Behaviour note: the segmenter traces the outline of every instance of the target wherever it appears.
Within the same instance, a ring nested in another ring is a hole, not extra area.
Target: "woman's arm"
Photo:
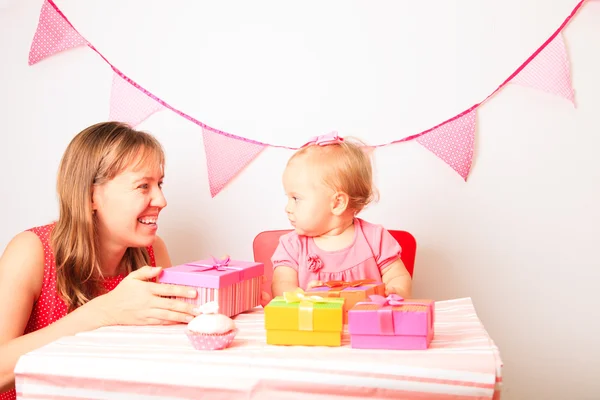
[[[97,327],[97,322],[86,313],[75,312],[45,328],[23,336],[24,331],[29,319],[34,303],[40,294],[43,282],[44,264],[44,254],[41,242],[33,232],[23,232],[15,237],[8,245],[0,260],[0,304],[11,306],[0,307],[0,368],[0,393],[12,389],[14,385],[14,368],[20,356],[28,352],[43,346],[61,337]]]
[[[63,337],[109,325],[141,325],[186,323],[196,315],[195,305],[171,297],[195,298],[198,292],[182,286],[150,282],[159,275],[162,268],[146,266],[131,273],[114,289],[106,294],[97,297],[45,328],[23,335],[35,300],[41,291],[44,267],[44,257],[41,242],[34,234],[27,232],[19,235],[10,243],[0,261],[0,304],[10,304],[10,307],[0,307],[0,387],[0,392],[10,390],[14,385],[14,368],[20,356],[43,346]],[[167,263],[169,256],[159,247],[157,262]]]

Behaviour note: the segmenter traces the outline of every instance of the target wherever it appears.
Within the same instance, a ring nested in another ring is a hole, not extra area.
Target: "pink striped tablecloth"
[[[15,369],[18,399],[195,399],[214,400],[219,399],[314,400],[358,398],[381,399],[500,399],[502,361],[497,348],[480,321],[469,298],[436,302],[435,336],[429,350],[421,351],[363,350],[349,348],[349,338],[345,333],[342,347],[269,346],[265,343],[264,317],[262,307],[235,317],[239,332],[231,348],[221,351],[198,351],[193,349],[184,333],[184,325],[164,327],[137,327],[129,326],[107,327],[61,339],[21,357]]]

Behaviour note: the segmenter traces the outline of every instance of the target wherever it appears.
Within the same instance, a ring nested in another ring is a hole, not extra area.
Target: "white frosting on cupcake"
[[[214,302],[209,302],[200,307],[202,313],[188,323],[188,329],[192,332],[206,334],[223,334],[235,329],[235,324],[233,320],[227,316],[222,314],[218,314],[218,305]]]

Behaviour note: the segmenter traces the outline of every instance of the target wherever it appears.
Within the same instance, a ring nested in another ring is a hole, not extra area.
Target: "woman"
[[[153,282],[163,268],[171,267],[171,263],[164,242],[156,235],[158,215],[167,204],[161,189],[164,171],[164,152],[155,137],[116,122],[106,122],[87,127],[71,141],[62,158],[57,179],[60,213],[57,222],[20,233],[9,243],[0,259],[0,309],[0,399],[15,399],[13,370],[20,356],[64,336],[109,325],[169,324],[187,322],[197,314],[192,305],[169,297],[194,298],[198,293],[181,286],[161,284]]]

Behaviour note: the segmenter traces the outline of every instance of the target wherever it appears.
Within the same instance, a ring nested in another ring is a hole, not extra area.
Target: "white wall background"
[[[61,0],[57,3],[80,32],[127,75],[177,108],[218,129],[275,144],[297,146],[311,136],[335,129],[342,135],[357,135],[375,145],[411,135],[453,116],[489,94],[556,29],[578,1],[574,0],[535,0],[329,1],[281,2],[277,0],[201,2],[197,1]],[[600,140],[597,114],[600,106],[600,2],[588,2],[565,30],[578,106],[575,110],[566,100],[519,86],[509,86],[479,110],[474,166],[468,183],[432,154],[414,142],[384,147],[375,152],[376,177],[382,200],[362,215],[371,221],[413,232],[419,243],[415,279],[415,295],[442,299],[471,296],[484,324],[500,348],[504,363],[504,399],[600,399],[599,324],[595,298],[600,270],[596,247],[600,237],[600,165],[596,155]],[[0,250],[17,232],[56,219],[55,175],[61,154],[74,134],[90,124],[107,119],[112,75],[108,66],[88,48],[74,49],[28,68],[27,59],[42,0],[5,1],[0,13],[0,172]],[[287,228],[280,174],[291,151],[268,149],[214,200],[210,197],[200,128],[166,110],[138,126],[155,134],[165,146],[168,159],[165,189],[169,205],[161,216],[159,232],[168,245],[174,264],[215,253],[250,259],[252,238],[262,229]]]

